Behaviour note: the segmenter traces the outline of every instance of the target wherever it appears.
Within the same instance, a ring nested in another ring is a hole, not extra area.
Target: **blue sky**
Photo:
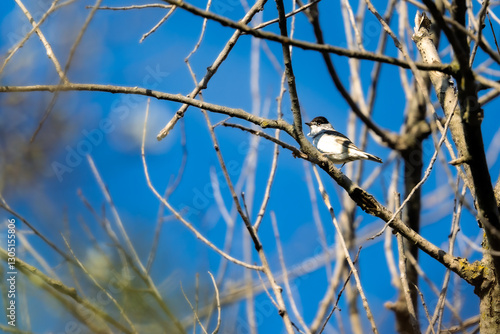
[[[87,222],[99,240],[107,237],[78,198],[79,189],[98,211],[105,201],[85,157],[78,152],[89,151],[113,198],[114,202],[142,260],[146,260],[153,238],[159,203],[146,185],[140,153],[140,140],[146,104],[145,97],[83,92],[66,92],[60,94],[52,113],[37,139],[54,143],[42,152],[44,159],[35,169],[18,171],[34,175],[29,184],[16,183],[1,190],[9,204],[61,248],[65,248],[60,233],[65,230],[63,220],[67,217],[72,244],[79,255],[85,257],[91,247],[78,222],[80,218]],[[179,10],[153,34],[139,44],[140,37],[154,26],[167,10],[144,9],[131,11],[98,11],[76,52],[68,76],[72,82],[137,86],[173,93],[188,94],[194,87],[184,60],[197,42],[202,22],[200,18]],[[275,210],[288,267],[294,267],[318,252],[319,242],[312,216],[303,161],[292,157],[288,151],[281,151],[278,170],[267,213],[259,233],[274,270],[280,270],[269,212]],[[210,171],[221,172],[202,113],[190,106],[182,122],[186,132],[188,157],[184,178],[168,201],[177,209],[191,208],[186,214],[190,222],[219,247],[223,246],[226,229],[210,191]],[[178,221],[170,220],[164,225],[152,277],[158,284],[171,277],[166,289],[169,297],[178,301],[178,315],[188,315],[189,309],[180,293],[179,280],[186,287],[193,287],[197,271],[206,290],[211,291],[207,270],[216,273],[221,258],[199,241]],[[293,49],[293,61],[304,121],[324,114],[339,131],[346,133],[349,108],[332,84],[320,55],[310,51]],[[147,160],[152,180],[158,191],[163,192],[171,177],[176,175],[182,160],[181,123],[160,143],[155,136],[179,108],[178,103],[151,100],[146,146]],[[242,36],[203,94],[206,101],[251,111],[250,78],[250,36]],[[360,263],[361,278],[381,332],[393,331],[393,314],[381,306],[386,301],[395,300],[397,293],[391,285],[383,251],[383,241],[363,247]],[[0,85],[57,84],[57,75],[38,38],[34,35],[11,61],[0,77]],[[0,128],[7,133],[21,133],[20,145],[25,146],[52,97],[49,93],[20,94],[20,102],[11,105],[6,94],[0,95]],[[398,132],[404,118],[405,102],[397,67],[383,65],[380,85],[373,117],[378,126]],[[90,1],[78,1],[73,5],[63,8],[42,26],[61,63],[65,63],[70,48],[89,11],[82,8]],[[210,21],[205,36],[198,52],[192,56],[191,63],[199,80],[232,34],[232,30]],[[296,291],[306,322],[310,322],[326,289],[326,276],[324,267],[295,280]],[[224,157],[234,168],[233,183],[238,179],[251,137],[239,130],[219,127],[216,131]],[[29,26],[22,12],[10,2],[1,2],[0,7],[0,52],[3,56]],[[270,117],[275,118],[281,77],[261,49],[259,80],[261,100],[270,102]],[[451,222],[451,210],[441,217],[430,204],[423,212],[422,234],[437,245],[445,248]],[[322,1],[320,7],[326,42],[338,46],[346,46],[338,2]],[[256,194],[252,216],[255,220],[272,160],[273,145],[261,139],[256,174]],[[56,311],[53,319],[43,311],[33,313],[33,332],[62,331],[69,315],[55,305]],[[498,129],[497,101],[485,107],[484,140],[488,147]],[[369,191],[382,203],[386,204],[386,191],[395,164],[391,164]],[[447,178],[441,165],[436,165],[430,178],[423,187],[423,196],[429,195],[436,187],[447,184]],[[444,269],[440,264],[421,253],[422,267],[440,287]],[[220,14],[238,20],[244,13],[242,7],[233,0],[215,3]],[[260,333],[282,332],[282,322],[277,314],[264,312]],[[367,20],[375,32],[364,32],[366,50],[375,51],[380,30],[373,15],[366,13]],[[28,238],[53,267],[60,265],[62,261],[42,242],[31,234]],[[473,296],[471,287],[461,284],[467,303],[462,312],[465,318],[477,313],[478,299]],[[322,176],[337,214],[342,210],[338,196],[344,192],[322,172]],[[295,39],[312,40],[312,30],[304,16],[298,15]],[[464,210],[461,228],[463,233],[473,238],[480,232],[473,217]],[[318,203],[329,246],[333,243],[335,232],[323,203]],[[331,56],[345,85],[350,81],[346,57]],[[382,222],[358,210],[360,236],[367,226],[383,227]],[[243,223],[237,219],[233,257],[243,258],[241,243]],[[370,139],[366,150],[386,160],[390,151]],[[243,323],[245,308],[227,309],[229,320]],[[361,61],[364,88],[368,86],[372,62]],[[267,2],[263,16],[264,21],[277,17],[275,3]],[[27,1],[26,5],[32,13],[38,13],[48,1]],[[242,269],[230,263],[228,277],[233,280],[241,279]],[[492,178],[496,180],[499,170],[495,156],[496,144],[489,153],[495,158],[490,164]],[[428,138],[424,154],[426,167],[434,151],[432,141]],[[281,46],[267,41],[270,50],[281,64]],[[290,121],[290,104],[286,94],[283,105],[284,118]],[[387,55],[396,56],[396,49],[390,39],[387,44]],[[53,167],[60,163],[71,169],[58,175]],[[71,285],[71,278],[66,270],[58,267],[58,273]],[[43,299],[43,295],[30,288],[28,298]],[[223,187],[223,198],[228,205],[232,202],[227,187]],[[421,285],[432,306],[433,296],[426,284]],[[365,165],[365,177],[377,166],[368,161]],[[255,298],[264,306],[268,297],[262,293]],[[211,115],[212,124],[225,118],[220,115]],[[385,3],[378,1],[374,4],[383,13]],[[196,6],[205,7],[204,1],[190,1]],[[342,315],[346,321],[347,308],[342,304]],[[120,5],[136,4],[142,2],[122,1]],[[64,125],[62,129],[52,130],[55,123]],[[265,30],[278,32],[275,24]],[[27,254],[26,261],[36,264],[33,258]],[[104,1],[103,5],[119,5],[115,2]],[[6,154],[2,167],[10,164]],[[11,217],[2,210],[1,219]],[[254,251],[252,261],[259,261]],[[293,143],[285,134],[283,140]],[[2,146],[9,145],[9,136]],[[19,223],[19,230],[27,230]]]

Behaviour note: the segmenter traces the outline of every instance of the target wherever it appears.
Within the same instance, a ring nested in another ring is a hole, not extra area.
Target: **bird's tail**
[[[378,157],[365,152],[364,152],[366,155],[368,160],[374,161],[379,163],[383,163],[382,159]]]

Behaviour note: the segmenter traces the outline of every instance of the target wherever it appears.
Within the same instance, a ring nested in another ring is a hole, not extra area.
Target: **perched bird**
[[[310,123],[305,122],[310,128],[310,133],[307,135],[313,138],[313,145],[322,153],[335,164],[345,163],[357,160],[371,160],[382,164],[382,160],[378,157],[362,151],[353,144],[351,140],[341,133],[334,130],[334,128],[325,117],[320,116],[314,118]]]

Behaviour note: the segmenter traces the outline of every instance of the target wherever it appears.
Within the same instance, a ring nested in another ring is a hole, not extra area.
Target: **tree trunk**
[[[476,287],[475,292],[480,297],[480,334],[495,334],[500,333],[500,286],[493,271],[494,265],[492,255],[485,253],[482,261],[484,264],[484,278],[481,285]],[[486,237],[484,237],[483,246],[487,251],[489,249]]]

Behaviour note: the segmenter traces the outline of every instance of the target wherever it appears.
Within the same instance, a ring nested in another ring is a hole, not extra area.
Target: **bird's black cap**
[[[325,117],[321,116],[317,117],[315,117],[315,118],[310,121],[312,122],[306,122],[305,124],[309,126],[312,124],[319,125],[323,124],[327,124],[329,123],[327,119]]]

